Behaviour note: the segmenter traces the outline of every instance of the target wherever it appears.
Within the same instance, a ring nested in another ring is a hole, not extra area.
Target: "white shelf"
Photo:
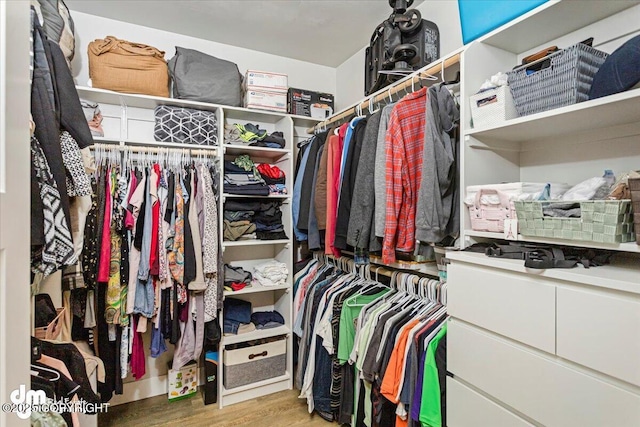
[[[612,250],[615,251],[635,253],[640,253],[640,246],[633,242],[610,244],[596,242],[560,239],[531,236],[526,236],[518,234],[516,241],[532,242],[537,243],[552,244],[576,247],[581,247]],[[494,239],[504,239],[503,233],[497,233],[469,230],[465,230],[465,235],[472,237],[480,237]],[[638,281],[640,282],[640,277],[638,277]]]
[[[550,1],[488,34],[479,40],[485,43],[515,53],[521,53],[534,48],[615,14],[640,3],[638,0],[622,1],[587,1],[564,0],[562,1]]]
[[[166,147],[167,148],[174,148],[194,150],[209,150],[213,153],[217,152],[218,146],[206,145],[190,144],[178,143],[155,141],[145,141],[125,140],[121,141],[116,138],[98,137],[94,137],[94,142],[108,144],[118,144],[121,142],[128,146],[132,145],[135,146],[146,146],[160,148]]]
[[[609,129],[618,126],[640,122],[640,88],[605,97],[514,119],[508,120],[497,126],[470,130],[464,134],[482,140],[491,139],[500,141],[521,142],[549,138],[555,138],[571,134],[582,133],[605,128]],[[613,130],[607,135],[614,138]]]
[[[281,149],[264,147],[235,145],[229,144],[224,144],[223,146],[224,154],[231,155],[237,155],[248,154],[248,155],[262,158],[277,159],[290,155],[290,150],[286,149]]]
[[[256,331],[235,335],[227,335],[223,336],[222,341],[222,346],[233,344],[241,343],[249,341],[261,339],[274,337],[282,335],[288,335],[291,331],[289,327],[283,325],[279,327],[259,330],[254,330]]]
[[[255,239],[253,240],[224,241],[222,242],[222,246],[225,247],[251,246],[268,245],[284,244],[288,244],[292,243],[290,239],[275,240],[261,240]]]
[[[280,382],[289,381],[291,377],[289,373],[287,373],[284,375],[268,379],[238,387],[230,389],[223,388],[222,393],[224,395],[229,395],[246,391]]]
[[[279,286],[263,286],[255,282],[253,282],[251,286],[248,286],[238,291],[232,291],[224,290],[224,296],[227,296],[234,297],[232,296],[251,294],[266,292],[285,290],[291,289],[291,285],[287,284]]]
[[[316,123],[321,120],[312,119],[308,117],[300,116],[293,116],[285,113],[262,110],[258,110],[194,101],[137,94],[130,94],[95,88],[80,86],[75,86],[80,97],[89,99],[95,102],[109,104],[148,109],[153,109],[159,105],[170,105],[212,111],[219,109],[223,109],[228,117],[233,120],[244,120],[249,122],[254,121],[271,123],[275,123],[286,117],[293,117],[296,121],[301,120],[312,121]]]
[[[599,287],[640,294],[640,263],[637,259],[625,258],[614,259],[611,264],[587,269],[580,266],[570,269],[535,269],[525,268],[523,260],[518,260],[489,257],[480,253],[452,251],[445,256],[450,260],[467,262],[491,268],[498,268],[521,273],[525,273],[541,277],[589,285]]]

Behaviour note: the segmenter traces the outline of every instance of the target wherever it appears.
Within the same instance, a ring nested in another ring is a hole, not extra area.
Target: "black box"
[[[204,404],[207,405],[212,404],[217,402],[218,394],[218,351],[207,351],[205,354],[205,370],[206,380],[203,389]]]
[[[324,119],[332,115],[334,111],[334,96],[330,94],[295,88],[289,88],[287,99],[288,113],[291,114],[311,117],[320,119]]]

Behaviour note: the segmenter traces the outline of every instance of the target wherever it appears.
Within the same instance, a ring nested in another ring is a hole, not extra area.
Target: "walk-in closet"
[[[640,427],[640,0],[450,0],[276,1],[0,0],[0,426],[52,427],[167,426],[536,427]]]

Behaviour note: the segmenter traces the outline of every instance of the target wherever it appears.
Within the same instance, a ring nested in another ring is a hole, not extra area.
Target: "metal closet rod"
[[[137,153],[172,153],[176,152],[187,153],[191,155],[217,156],[217,149],[208,150],[187,148],[169,147],[148,147],[144,146],[122,145],[102,144],[96,143],[92,146],[96,149],[101,149],[107,151],[111,150],[126,151]]]
[[[426,69],[421,69],[401,80],[381,90],[376,94],[369,97],[357,104],[307,129],[307,134],[312,134],[316,131],[327,127],[346,118],[356,115],[359,110],[363,111],[369,107],[370,103],[375,104],[388,99],[390,95],[394,95],[407,90],[416,84],[413,78],[425,78],[440,74],[446,69],[460,62],[460,53],[455,54],[440,61],[436,64]]]

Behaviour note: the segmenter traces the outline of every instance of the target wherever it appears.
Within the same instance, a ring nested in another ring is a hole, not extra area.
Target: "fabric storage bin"
[[[243,348],[233,349],[227,349],[224,353],[223,369],[224,375],[224,388],[231,389],[245,385],[285,375],[286,371],[286,337],[281,337],[276,340],[262,344],[248,346]]]
[[[505,219],[516,219],[516,214],[515,207],[507,194],[495,189],[484,188],[476,193],[474,204],[469,206],[469,211],[472,229],[477,231],[500,232],[504,232],[504,223]],[[492,195],[497,196],[497,203],[487,202],[483,202],[483,196]]]
[[[520,226],[520,234],[527,236],[532,236],[563,239],[568,240],[579,240],[613,244],[633,241],[633,217],[631,211],[631,200],[595,200],[593,201],[516,201],[515,205],[518,217],[527,218]],[[570,204],[580,205],[581,217],[553,217],[545,215],[544,209],[555,206],[565,206]]]
[[[578,103],[587,100],[593,79],[598,70],[605,60],[608,54],[585,44],[579,43],[568,48],[564,49],[511,71],[507,72],[509,86],[512,93],[517,111],[520,116],[528,115]],[[547,61],[540,70],[531,72],[531,66]]]
[[[470,103],[472,120],[475,128],[494,126],[498,125],[506,120],[512,119],[518,117],[511,92],[507,86],[501,86],[494,89],[492,89],[470,96]]]
[[[517,198],[524,194],[537,194],[543,191],[546,185],[545,183],[515,182],[508,183],[484,185],[468,186],[466,190],[465,204],[468,206],[471,222],[472,230],[479,231],[504,232],[504,219],[517,219],[522,220],[525,218],[518,218],[514,203]],[[561,183],[550,183],[550,192],[553,199],[558,197],[571,187],[567,184]],[[488,204],[482,200],[489,199],[482,196],[493,196],[495,203]]]
[[[154,112],[155,120],[154,135],[156,141],[188,144],[209,145],[218,145],[218,130],[216,113],[208,111],[164,105],[160,105],[155,108]]]
[[[89,67],[89,74],[93,87],[111,90],[124,93],[143,94],[164,97],[169,97],[169,71],[164,56],[165,52],[150,46],[118,39],[112,36],[108,36],[104,39],[96,39],[88,45]]]

